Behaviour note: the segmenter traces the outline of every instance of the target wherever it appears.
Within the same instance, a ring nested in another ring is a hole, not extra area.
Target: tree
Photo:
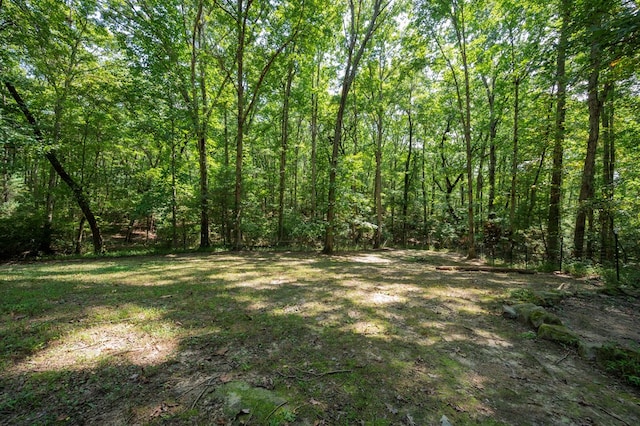
[[[17,54],[24,54],[21,59],[31,67],[31,71],[52,94],[51,104],[47,106],[53,110],[53,119],[45,133],[35,115],[15,86],[13,80],[17,80],[17,72],[12,78],[7,74],[3,75],[4,85],[31,127],[36,141],[42,145],[45,157],[51,165],[52,169],[48,186],[44,232],[44,237],[41,248],[46,252],[51,252],[51,233],[54,205],[52,192],[55,185],[55,173],[59,176],[71,190],[76,201],[91,228],[93,237],[94,252],[101,254],[104,250],[101,232],[84,190],[67,171],[58,157],[57,151],[64,138],[62,128],[73,92],[81,77],[96,65],[96,60],[89,50],[89,46],[99,40],[98,28],[91,18],[95,10],[91,3],[79,2],[71,2],[69,6],[55,2],[44,2],[40,4],[32,4],[27,1],[20,1],[15,4],[12,10],[14,14],[9,28],[15,38],[13,43],[22,45],[22,50],[14,49]]]
[[[337,194],[337,171],[340,149],[342,141],[343,123],[349,92],[357,74],[359,64],[370,40],[379,23],[382,13],[389,3],[382,0],[374,0],[368,16],[364,15],[367,13],[365,0],[349,0],[349,26],[347,30],[346,62],[343,76],[341,80],[341,87],[338,110],[336,116],[332,141],[332,149],[329,174],[329,182],[328,203],[326,219],[327,223],[325,233],[325,238],[323,250],[323,254],[332,254],[334,250],[335,217]]]
[[[107,16],[112,22],[112,27],[118,34],[135,65],[144,69],[152,75],[170,83],[178,94],[187,110],[198,151],[199,179],[200,247],[205,248],[210,246],[210,239],[208,157],[207,142],[211,117],[218,101],[229,80],[229,75],[220,74],[213,65],[214,58],[211,53],[216,45],[216,41],[219,36],[210,25],[215,9],[206,0],[199,0],[194,4],[180,0],[165,1],[153,0],[113,0],[112,7]]]

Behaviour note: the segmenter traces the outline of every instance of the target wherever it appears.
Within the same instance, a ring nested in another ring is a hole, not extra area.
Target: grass
[[[170,254],[155,256],[63,260],[0,266],[0,423],[19,424],[194,424],[294,424],[435,424],[444,413],[455,424],[525,424],[533,420],[547,424],[555,419],[549,405],[561,411],[565,402],[544,390],[564,386],[555,380],[535,383],[536,394],[529,401],[522,396],[531,392],[529,382],[519,378],[530,373],[522,362],[533,353],[540,359],[558,360],[564,355],[560,348],[542,347],[519,326],[499,316],[504,295],[529,295],[520,288],[556,288],[560,278],[436,272],[432,265],[451,263],[454,259],[445,253],[397,251],[355,253],[330,257],[282,252]],[[583,377],[572,370],[567,373],[569,387],[591,382],[590,372]],[[224,401],[234,391],[242,403],[237,408]],[[633,415],[636,406],[631,402],[615,410]],[[593,410],[584,415],[597,420],[603,413]],[[584,401],[598,401],[598,394],[584,396]]]

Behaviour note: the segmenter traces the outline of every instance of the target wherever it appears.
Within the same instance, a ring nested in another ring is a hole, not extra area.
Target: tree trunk
[[[39,250],[46,254],[53,254],[52,242],[53,228],[54,202],[54,194],[53,194],[56,184],[56,177],[57,175],[55,170],[52,165],[49,173],[49,177],[47,187],[45,207],[45,221],[43,227],[42,240],[41,238]]]
[[[243,0],[237,0],[237,20],[238,42],[236,53],[236,83],[237,113],[235,175],[234,208],[233,217],[234,215],[233,250],[240,250],[242,247],[242,215],[243,181],[243,145],[245,114],[245,91],[244,60],[244,52],[246,33],[246,28],[248,11],[243,11]]]
[[[221,216],[223,231],[223,237],[225,246],[230,245],[232,238],[232,224],[229,218],[228,202],[230,194],[229,188],[230,182],[230,173],[229,175],[230,167],[229,139],[228,118],[228,113],[225,107],[224,114],[224,160],[223,158],[224,169],[223,186],[221,208]]]
[[[607,83],[603,91],[601,116],[602,124],[603,156],[603,167],[602,171],[603,191],[603,205],[600,211],[600,244],[601,248],[600,255],[600,262],[602,263],[614,261],[614,249],[613,220],[612,208],[614,192],[615,149],[613,125],[614,114],[613,99],[613,83]]]
[[[318,95],[320,80],[321,64],[319,59],[313,79],[312,96],[311,137],[312,150],[311,155],[311,165],[312,169],[311,180],[311,215],[314,219],[317,215],[317,157],[318,113]]]
[[[281,124],[281,139],[280,156],[279,179],[278,219],[278,225],[277,236],[279,245],[283,244],[285,239],[284,224],[284,210],[286,182],[286,163],[288,146],[289,132],[289,105],[293,75],[293,62],[291,62],[288,69],[287,78],[285,85]]]
[[[330,163],[329,184],[327,215],[327,224],[325,232],[325,241],[323,251],[324,254],[332,254],[334,250],[335,214],[337,176],[337,172],[339,152],[342,140],[342,130],[348,94],[355,77],[360,60],[368,43],[371,38],[376,27],[378,18],[382,10],[382,0],[375,0],[371,17],[368,24],[364,37],[357,51],[355,51],[357,39],[356,35],[356,26],[358,18],[354,9],[353,0],[350,0],[351,22],[347,61],[344,76],[342,80],[342,86],[339,107],[337,113],[332,144],[332,154]]]
[[[463,68],[464,86],[464,106],[456,74],[455,69],[449,60],[449,63],[456,85],[457,98],[461,122],[464,132],[466,165],[467,199],[469,200],[467,208],[468,214],[468,225],[467,242],[468,246],[467,257],[470,259],[476,258],[475,233],[475,212],[473,196],[473,156],[471,134],[471,101],[469,69],[467,54],[465,13],[464,8],[464,4],[460,3],[457,10],[454,9],[451,16],[456,35],[458,45],[461,55]],[[459,10],[460,16],[456,15]]]
[[[78,205],[82,211],[90,226],[92,232],[94,252],[101,255],[104,251],[103,241],[98,224],[82,189],[66,171],[57,158],[55,151],[49,150],[45,152],[45,156],[60,177],[71,190]],[[32,128],[37,141],[44,146],[45,142],[44,137],[37,122],[24,101],[13,85],[9,82],[5,80],[5,85]]]
[[[200,248],[203,249],[210,247],[209,230],[209,217],[208,213],[209,209],[208,202],[208,170],[206,144],[206,137],[204,134],[199,136],[198,142],[200,187]]]
[[[486,89],[490,115],[489,124],[489,165],[488,174],[489,186],[488,203],[487,207],[489,217],[494,213],[495,190],[496,180],[496,148],[495,141],[497,133],[497,127],[498,121],[495,110],[495,89],[496,79],[492,78],[490,84],[486,79],[482,79]]]
[[[428,202],[426,186],[426,142],[427,138],[425,136],[423,140],[421,156],[421,189],[422,201],[423,241],[423,245],[426,249],[429,247],[428,234]]]
[[[76,234],[75,248],[74,253],[79,256],[82,252],[82,244],[84,233],[84,225],[86,221],[86,219],[84,215],[80,218],[80,220]]]
[[[403,245],[407,246],[408,218],[409,192],[411,169],[410,171],[413,146],[413,124],[411,112],[407,111],[409,126],[409,143],[407,156],[405,162],[404,175],[403,198],[402,212],[403,218],[403,228],[402,235]]]
[[[511,171],[510,201],[509,220],[510,221],[509,228],[510,255],[511,261],[513,261],[512,257],[515,243],[516,223],[516,195],[517,173],[518,162],[519,112],[519,99],[520,77],[515,75],[514,80],[514,113],[513,136],[513,145]]]
[[[383,130],[383,119],[384,115],[380,107],[377,112],[376,123],[376,138],[375,161],[374,195],[374,199],[376,219],[376,230],[374,240],[373,248],[377,249],[381,247],[382,243],[383,216],[382,203],[382,152]]]
[[[571,14],[572,0],[560,0],[560,13],[562,21],[557,51],[557,65],[556,74],[557,94],[553,158],[547,231],[548,235],[547,250],[547,260],[552,268],[557,270],[560,266],[561,232],[560,228],[561,220],[561,206],[563,163],[563,150],[565,131],[566,101],[566,89],[567,81],[565,69],[566,61],[566,52],[569,35],[569,22]]]
[[[172,232],[171,247],[176,249],[177,245],[177,189],[176,176],[177,172],[176,167],[177,157],[175,135],[175,122],[174,118],[171,118],[171,188],[172,192],[171,199],[171,220]]]
[[[597,145],[599,137],[600,109],[600,102],[598,98],[598,87],[602,50],[597,40],[593,40],[590,49],[590,64],[591,70],[588,83],[589,132],[587,148],[583,169],[574,236],[574,254],[577,259],[582,259],[584,256],[584,250],[586,218],[591,215],[594,192],[595,162]]]

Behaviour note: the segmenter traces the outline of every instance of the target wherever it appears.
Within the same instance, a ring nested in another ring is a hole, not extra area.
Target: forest
[[[610,265],[617,253],[626,261],[640,256],[640,125],[640,15],[636,0],[415,0],[0,0],[0,157],[0,258],[55,254],[105,253],[136,242],[151,247],[176,250],[219,248],[288,247],[332,252],[351,248],[418,247],[462,250],[470,259],[480,256],[559,267],[565,258]]]

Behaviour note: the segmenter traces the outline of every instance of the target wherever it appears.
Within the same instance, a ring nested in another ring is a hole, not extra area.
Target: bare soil
[[[600,281],[553,274],[526,275],[506,273],[435,270],[436,266],[471,264],[454,254],[422,251],[386,250],[342,254],[331,257],[296,253],[264,253],[181,255],[168,257],[67,263],[57,276],[58,262],[43,268],[45,285],[70,285],[68,296],[52,301],[45,312],[22,317],[13,311],[0,317],[0,332],[6,332],[17,322],[28,332],[35,333],[44,322],[64,324],[58,337],[49,339],[43,347],[23,356],[15,356],[0,375],[0,424],[146,424],[439,425],[444,414],[453,425],[474,424],[538,425],[640,425],[640,391],[578,355],[577,350],[539,339],[524,325],[502,317],[502,304],[511,302],[518,290],[548,291],[561,289],[569,295],[548,308],[584,340],[594,343],[615,342],[630,348],[640,347],[640,302],[634,297],[604,295]],[[226,385],[237,383],[236,389],[262,389],[273,393],[277,405],[261,411],[238,396],[231,410]],[[97,273],[68,278],[87,270]],[[82,291],[91,287],[91,297]]]

